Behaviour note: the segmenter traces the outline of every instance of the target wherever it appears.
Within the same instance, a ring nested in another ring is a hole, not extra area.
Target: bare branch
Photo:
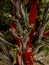
[[[5,40],[4,38],[0,37],[0,42],[1,40],[4,44],[5,43],[11,47],[15,47],[13,44]]]
[[[24,62],[22,57],[22,65],[24,65]]]
[[[3,60],[3,59],[7,61],[8,63],[9,61],[9,65],[12,65],[11,62],[10,58],[5,55],[1,53],[0,52],[0,56],[2,60],[2,61],[0,61],[0,65],[1,65],[5,64],[2,62]]]
[[[17,37],[18,38],[20,37],[11,29],[8,30],[11,31],[13,35]]]
[[[15,23],[21,35],[22,36],[24,32],[23,31],[22,26],[20,24],[19,20],[14,18],[15,17],[9,17],[9,15],[5,13],[2,15],[10,18],[9,19],[13,20]]]
[[[28,5],[26,4],[30,1],[28,0],[23,0],[23,4],[26,5]]]
[[[3,35],[0,31],[0,36],[3,37],[5,37],[4,34]]]
[[[33,62],[37,62],[42,65],[46,65],[39,60],[37,60]]]
[[[28,37],[28,33],[26,31],[24,32],[20,23],[18,19],[16,19],[13,17],[9,17],[9,15],[5,13],[3,13],[3,16],[5,16],[14,21],[20,33],[20,36],[24,36],[22,35],[26,36],[23,38],[23,40],[27,38]]]
[[[21,12],[23,16],[25,23],[26,27],[27,25],[28,19],[27,8],[25,8],[25,7],[21,2]]]
[[[39,37],[37,42],[35,43],[40,43],[41,41],[42,36],[45,28],[49,22],[49,17],[44,24],[42,26],[39,33]]]
[[[45,45],[42,45],[38,46],[36,50],[31,54],[36,55],[37,55],[38,52],[40,48],[41,48]]]
[[[46,53],[46,51],[43,51],[39,53],[35,56],[36,58],[45,57]]]
[[[37,42],[37,43],[41,42],[42,35],[44,31],[45,28],[49,22],[48,11],[49,13],[49,2],[48,2],[45,8],[43,16],[43,21],[41,27],[39,34],[39,38]]]
[[[22,36],[24,32],[23,31],[22,26],[20,24],[18,18],[15,22],[17,27],[19,31],[21,36]]]
[[[29,37],[30,39],[29,35],[32,31],[34,29],[34,25],[32,25],[32,29],[30,25],[30,29],[31,28],[29,32],[27,32],[26,37],[26,39],[24,43],[24,47],[26,50],[26,47]]]
[[[19,52],[22,48],[22,41],[21,43],[22,39],[20,39],[20,38],[17,34],[16,32],[11,29],[10,30],[15,38],[16,40],[16,41],[20,47]],[[20,40],[20,42],[17,41]]]
[[[10,58],[11,54],[10,56],[9,50],[6,45],[2,42],[0,40],[0,48],[2,49],[2,53]]]
[[[20,18],[21,18],[20,9],[20,0],[17,0],[16,5],[16,15]]]
[[[12,0],[11,0],[13,4],[16,8],[16,12],[15,13],[17,17],[18,15],[18,18],[21,18],[20,11],[20,0],[18,0],[15,2]]]
[[[16,3],[12,0],[11,1],[16,8]]]
[[[42,59],[45,59],[46,55],[45,53],[47,52],[45,51],[42,52],[37,55],[34,55],[34,61],[37,62],[39,61],[40,63]]]
[[[4,44],[5,43],[11,47],[15,47],[13,44],[7,41],[5,35],[4,34],[0,32],[0,42],[1,40]]]

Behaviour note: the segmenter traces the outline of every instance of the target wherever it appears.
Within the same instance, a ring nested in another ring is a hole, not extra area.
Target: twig
[[[30,1],[28,0],[23,0],[23,4],[26,5],[28,5],[26,4]]]
[[[21,35],[22,36],[24,32],[23,31],[22,26],[20,24],[19,20],[11,17],[7,16],[9,14],[4,13],[3,16],[9,17],[9,19],[13,20],[15,23]]]
[[[3,37],[5,37],[4,34],[3,35],[0,31],[0,36]]]
[[[22,36],[24,32],[23,31],[22,26],[20,24],[18,18],[15,22],[17,27],[19,31],[21,36]]]
[[[18,15],[18,18],[21,18],[20,11],[20,0],[18,0],[15,2],[12,0],[11,1],[16,8],[16,12],[15,13],[17,17]]]
[[[34,62],[37,62],[42,65],[46,65],[45,64],[38,60]]]
[[[11,29],[9,29],[10,33],[11,31],[12,33],[15,37],[19,38],[19,36]]]
[[[41,45],[39,46],[38,47],[32,54],[34,55],[37,55],[38,52],[40,48],[41,48],[45,45]]]
[[[16,8],[16,5],[14,1],[12,0],[11,1]]]
[[[40,43],[41,41],[42,36],[45,28],[49,22],[49,17],[44,24],[42,26],[39,33],[39,37],[37,42],[35,43]]]
[[[48,2],[45,8],[43,16],[43,20],[41,21],[43,21],[41,27],[39,34],[39,38],[37,42],[37,43],[41,42],[42,35],[46,26],[49,22],[49,16],[47,19],[47,17],[49,10],[49,2]]]
[[[23,16],[25,23],[26,27],[27,25],[28,19],[27,10],[21,2],[21,12]]]
[[[16,5],[16,15],[19,17],[17,18],[21,18],[20,9],[20,0],[17,0]]]
[[[12,65],[11,62],[10,58],[5,55],[4,56],[1,52],[0,55],[2,58],[3,59],[9,62],[9,65]],[[5,63],[0,62],[1,65]]]
[[[36,55],[35,56],[36,59],[37,57],[41,60],[43,56],[44,59],[46,51],[43,51],[41,52]]]
[[[4,38],[0,37],[0,42],[1,40],[4,44],[5,43],[11,47],[15,47],[13,44],[5,40]]]

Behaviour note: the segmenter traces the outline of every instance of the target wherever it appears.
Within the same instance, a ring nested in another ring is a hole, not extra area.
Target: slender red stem
[[[18,65],[22,65],[22,50],[18,53],[17,52],[17,57],[16,60],[17,58],[17,63]],[[22,42],[20,38],[17,38],[14,34],[13,37],[16,42],[17,43],[18,43],[19,48],[22,49]],[[11,27],[17,36],[17,34],[16,27],[13,21],[13,24],[11,21]],[[13,4],[13,11],[15,18],[17,18],[16,13],[17,10],[15,6]],[[16,1],[18,0],[14,0],[14,3],[18,2]]]
[[[47,31],[43,33],[42,37],[43,39],[47,37],[48,34],[49,36],[49,30],[47,30]]]
[[[17,35],[16,27],[13,20],[12,22],[11,20],[10,29],[11,27],[12,31],[15,33],[13,34],[12,32],[13,38],[16,42],[21,50],[19,50],[21,51],[17,53],[17,64],[19,65],[23,65],[21,64],[22,60],[21,61],[22,57],[22,42],[20,38],[16,37],[14,34],[16,34]]]

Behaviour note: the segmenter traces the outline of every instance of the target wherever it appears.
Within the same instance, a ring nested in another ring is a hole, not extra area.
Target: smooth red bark
[[[32,39],[33,35],[35,32],[35,27],[37,15],[37,1],[39,0],[32,0],[30,7],[30,11],[29,24],[34,26],[32,28],[32,29],[28,37],[27,45],[26,48],[24,56],[24,58],[26,65],[33,65],[34,59],[34,55],[31,55],[32,51],[33,53],[32,43]],[[21,39],[12,34],[13,36],[13,38],[17,43],[20,49],[22,48],[22,43]],[[17,58],[18,56],[17,62],[18,60],[18,65],[22,65],[22,53],[24,53],[24,51],[20,51],[22,52],[17,53]],[[14,32],[17,36],[17,34],[16,27],[13,20],[12,22],[11,20],[11,24],[10,27]],[[49,30],[44,33],[43,34],[42,38],[44,38],[49,34]],[[15,18],[17,18],[16,13],[16,7],[14,5],[13,8]],[[17,0],[14,0],[15,3]]]
[[[30,7],[30,14],[29,23],[30,25],[34,24],[35,26],[35,23],[37,15],[37,0],[32,0]]]
[[[15,40],[19,47],[19,49],[22,49],[22,43],[21,39],[17,37],[12,33],[13,37],[14,41]],[[17,55],[17,64],[19,65],[23,65],[21,64],[22,62],[22,50],[19,51],[21,52],[16,53]],[[13,20],[12,22],[11,20],[10,29],[12,29],[13,32],[17,35],[16,27]]]
[[[36,24],[35,20],[36,22],[37,12],[37,0],[32,0],[32,2],[30,8],[30,13],[29,24],[32,25],[32,23],[34,27],[32,27],[32,29],[29,35],[26,48],[25,57],[26,65],[33,65],[34,59],[34,55],[32,56],[31,53],[33,52],[32,43],[32,37],[35,32],[35,22]],[[32,59],[30,58],[32,57]]]
[[[47,37],[49,34],[49,30],[47,30],[47,31],[43,33],[42,37],[43,39]]]

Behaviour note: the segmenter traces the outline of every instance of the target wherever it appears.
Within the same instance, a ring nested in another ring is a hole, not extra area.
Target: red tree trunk
[[[23,50],[22,52],[23,47],[23,43],[20,38],[16,36],[12,33],[14,39],[17,43],[19,47],[21,50],[20,52],[17,53],[17,61],[18,65],[22,65],[22,56],[24,52],[24,58],[26,65],[33,65],[34,59],[34,55],[32,55],[33,50],[32,45],[32,38],[35,32],[36,32],[35,28],[37,16],[37,1],[39,0],[32,0],[30,6],[30,11],[29,24],[30,24],[32,28],[30,33],[28,37],[26,48],[25,53]],[[12,22],[11,20],[11,24],[10,27],[17,36],[17,34],[16,27],[13,20]],[[13,10],[15,18],[17,18],[16,13],[16,8],[13,4]],[[43,33],[43,34],[42,38],[46,37],[47,34],[49,34],[49,29],[47,32]],[[17,1],[18,0],[14,0],[15,4]]]
[[[33,52],[32,43],[32,39],[33,35],[35,32],[35,26],[37,14],[37,0],[32,0],[30,7],[30,14],[29,23],[32,27],[32,29],[28,37],[27,45],[26,48],[25,57],[26,65],[33,65],[34,57],[35,56],[30,54]]]

